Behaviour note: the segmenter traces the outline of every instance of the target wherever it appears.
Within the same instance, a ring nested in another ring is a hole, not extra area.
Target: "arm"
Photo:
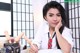
[[[64,39],[60,33],[59,30],[56,29],[55,31],[56,31],[57,38],[59,45],[63,52],[64,53],[70,53],[71,47],[71,45],[67,42],[68,41]]]
[[[59,30],[62,25],[61,20],[55,28],[57,39],[60,47],[63,52],[64,53],[70,53],[71,47],[71,46],[66,39],[63,38],[59,31]]]

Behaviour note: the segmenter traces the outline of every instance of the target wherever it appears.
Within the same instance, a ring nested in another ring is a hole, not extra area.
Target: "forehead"
[[[47,13],[58,14],[60,13],[58,9],[56,8],[50,8]]]

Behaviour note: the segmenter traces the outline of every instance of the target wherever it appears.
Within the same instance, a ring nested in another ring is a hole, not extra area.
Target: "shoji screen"
[[[15,37],[19,35],[21,33],[19,32],[24,32],[27,37],[31,39],[35,38],[34,37],[34,22],[33,18],[32,5],[32,0],[13,0],[13,36]],[[26,41],[22,38],[20,42],[22,44],[20,45],[25,45],[29,46]]]

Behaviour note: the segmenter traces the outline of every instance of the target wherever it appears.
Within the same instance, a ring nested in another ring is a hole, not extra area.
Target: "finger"
[[[29,50],[30,51],[34,51],[31,47]]]
[[[59,24],[62,24],[62,20],[61,21],[60,19]]]
[[[10,36],[8,32],[9,31],[5,31],[4,33],[7,40],[11,39],[10,38]]]
[[[58,22],[61,23],[63,21],[61,20]]]
[[[36,53],[36,51],[34,51],[31,47],[29,51],[31,53]]]
[[[29,52],[29,53],[33,53],[33,51],[30,47]]]
[[[20,42],[19,41],[24,34],[22,31],[15,39],[16,42]]]
[[[31,45],[31,41],[32,42],[29,38],[26,37],[28,36],[24,36],[24,38],[27,42],[27,43]]]
[[[5,31],[4,33],[7,38],[9,35],[8,31]]]

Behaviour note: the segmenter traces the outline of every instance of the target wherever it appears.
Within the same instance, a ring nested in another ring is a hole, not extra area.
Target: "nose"
[[[53,21],[57,21],[57,16],[54,16],[53,19]]]

